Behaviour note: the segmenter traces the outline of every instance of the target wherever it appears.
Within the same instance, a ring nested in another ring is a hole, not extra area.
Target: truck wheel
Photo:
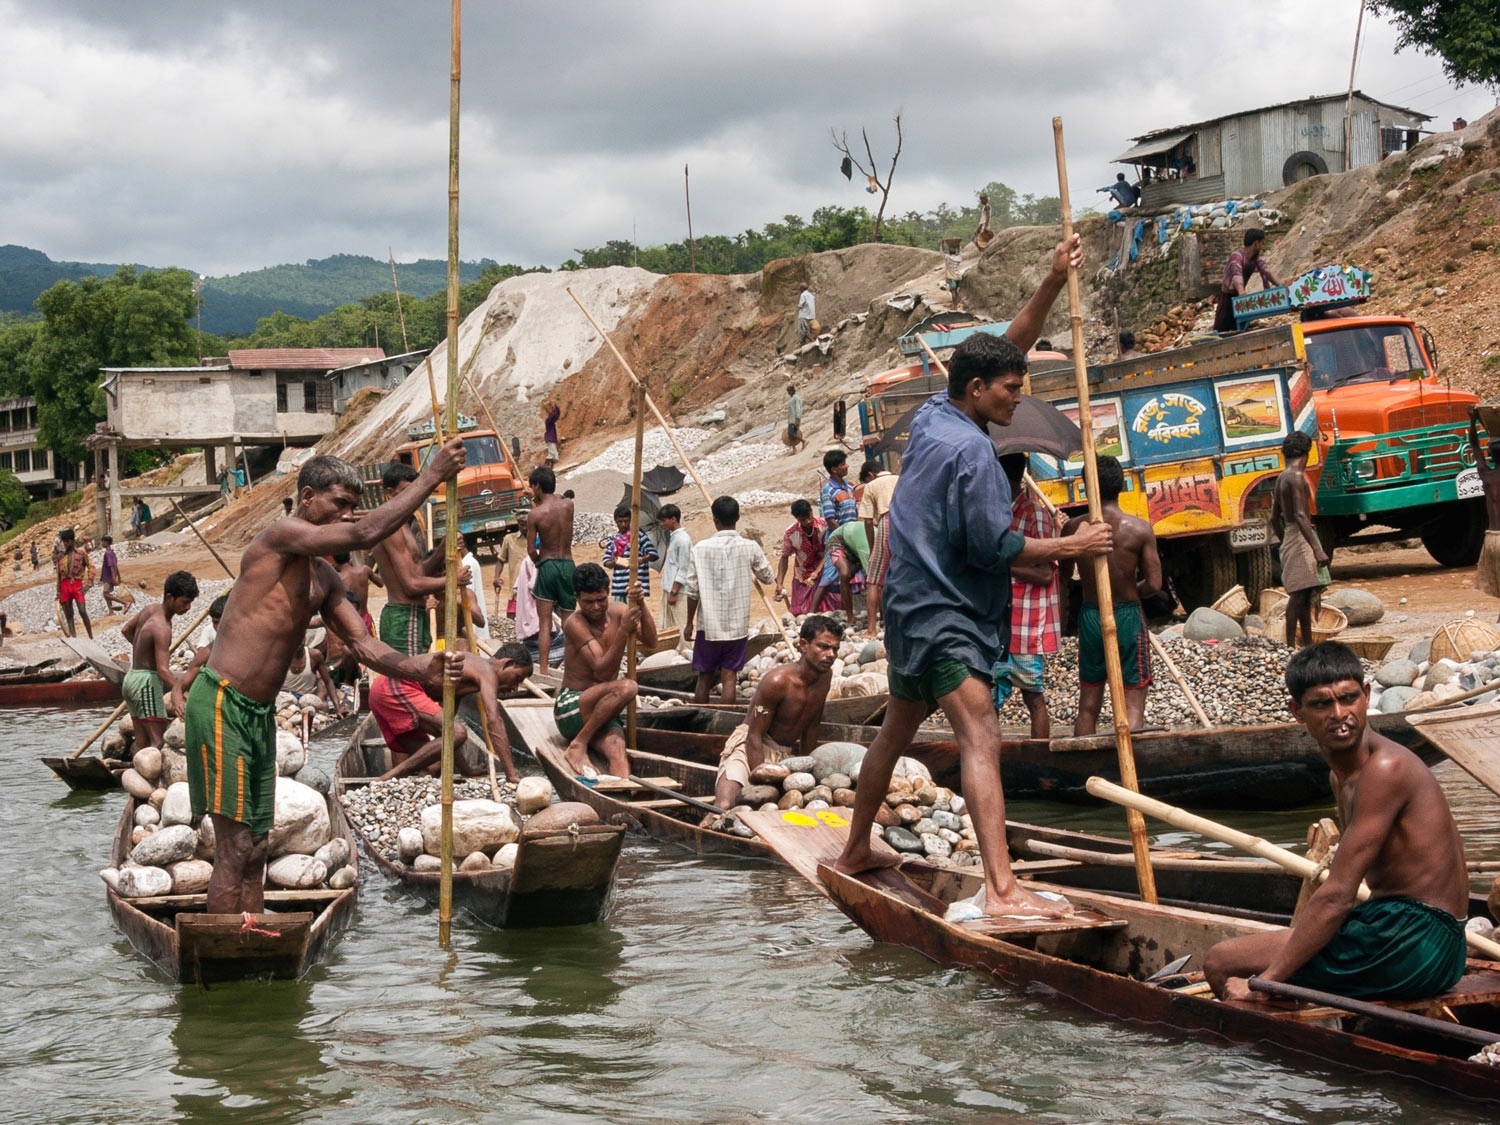
[[[1261,592],[1274,585],[1273,574],[1273,555],[1270,545],[1266,544],[1236,556],[1236,562],[1238,581],[1244,587],[1247,598],[1252,606],[1256,606]]]
[[[1227,534],[1217,534],[1205,538],[1196,551],[1184,552],[1183,566],[1179,566],[1176,578],[1176,589],[1184,610],[1190,613],[1201,606],[1209,606],[1237,583],[1235,556],[1230,547]]]
[[[1481,498],[1461,502],[1460,514],[1443,519],[1425,527],[1420,536],[1423,546],[1442,567],[1461,567],[1474,565],[1479,559],[1487,526],[1485,503]]]

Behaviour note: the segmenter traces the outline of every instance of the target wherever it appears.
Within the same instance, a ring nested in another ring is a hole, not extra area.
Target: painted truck
[[[1418,537],[1431,555],[1443,566],[1468,566],[1478,560],[1487,524],[1478,470],[1467,440],[1468,418],[1478,396],[1446,385],[1438,376],[1436,347],[1429,333],[1406,317],[1329,315],[1369,298],[1369,275],[1355,267],[1331,266],[1307,272],[1288,286],[1253,292],[1235,300],[1236,322],[1245,326],[1261,316],[1318,309],[1324,314],[1300,324],[1325,461],[1315,501],[1317,527],[1328,553],[1345,544]]]

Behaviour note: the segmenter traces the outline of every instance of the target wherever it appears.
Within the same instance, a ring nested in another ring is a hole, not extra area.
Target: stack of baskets
[[[1268,588],[1261,592],[1259,604],[1260,615],[1264,621],[1266,635],[1275,638],[1285,637],[1286,606],[1289,599],[1285,591],[1279,588]],[[1313,617],[1313,643],[1331,640],[1338,636],[1348,625],[1347,617],[1341,610],[1329,605],[1323,605]]]

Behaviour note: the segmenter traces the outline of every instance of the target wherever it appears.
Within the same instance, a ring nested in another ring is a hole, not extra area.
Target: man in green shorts
[[[187,612],[199,591],[192,573],[180,570],[169,574],[164,583],[162,603],[145,608],[124,624],[121,635],[132,645],[131,669],[123,680],[122,693],[133,722],[135,748],[160,747],[168,721],[166,698],[176,687],[176,678],[169,665],[172,642],[171,619]]]
[[[1101,454],[1097,459],[1102,518],[1113,530],[1113,548],[1107,560],[1118,647],[1121,657],[1128,723],[1132,731],[1143,728],[1146,695],[1151,685],[1150,640],[1141,600],[1158,592],[1162,584],[1162,570],[1154,531],[1147,521],[1127,514],[1119,507],[1118,498],[1125,488],[1124,468],[1116,457]],[[1074,728],[1075,735],[1095,734],[1107,682],[1104,640],[1093,565],[1078,565],[1083,597],[1079,623],[1079,709]],[[1065,538],[1087,525],[1077,516],[1063,529]],[[1062,580],[1066,584],[1074,568],[1071,562],[1063,569]]]
[[[441,550],[427,552],[422,549],[408,522],[404,521],[374,547],[373,553],[387,592],[387,601],[380,614],[377,631],[380,640],[405,655],[413,656],[425,653],[432,647],[430,620],[426,598],[444,593],[443,558]],[[382,474],[382,484],[388,503],[402,495],[417,479],[417,472],[409,465],[394,462]],[[460,568],[459,585],[467,585],[470,577]]]
[[[539,674],[548,674],[550,670],[554,605],[559,610],[564,625],[576,606],[573,582],[575,569],[572,554],[574,515],[574,500],[556,495],[556,478],[552,468],[544,466],[531,471],[529,479],[533,502],[527,522],[528,552],[537,570],[533,591],[540,623],[538,638]]]
[[[1288,663],[1285,675],[1292,713],[1317,743],[1330,769],[1343,832],[1326,880],[1309,899],[1293,928],[1233,938],[1213,946],[1204,962],[1205,977],[1221,999],[1263,1000],[1264,994],[1250,990],[1248,978],[1257,976],[1356,998],[1423,999],[1450,991],[1466,970],[1466,946],[1462,920],[1467,916],[1468,882],[1461,838],[1443,792],[1430,770],[1413,752],[1367,727],[1369,691],[1360,659],[1336,641],[1304,647]],[[1357,903],[1361,880],[1369,886],[1369,901]]]
[[[598,775],[588,760],[590,749],[603,755],[609,774],[626,778],[631,772],[626,752],[623,713],[638,691],[636,682],[620,678],[620,664],[631,636],[637,636],[646,649],[656,646],[657,630],[639,583],[632,580],[624,603],[610,601],[610,577],[600,565],[587,562],[576,569],[573,584],[579,610],[565,620],[563,628],[566,649],[562,683],[554,704],[554,718],[563,737],[570,740],[564,756],[578,777],[591,780]]]
[[[464,444],[456,437],[434,452],[418,477],[382,506],[354,520],[363,485],[356,467],[331,456],[314,457],[303,466],[297,481],[298,504],[292,516],[272,522],[247,546],[209,656],[187,695],[185,745],[193,816],[211,815],[216,844],[214,871],[207,890],[208,913],[261,913],[268,835],[273,823],[276,772],[274,702],[294,656],[302,648],[309,619],[317,613],[363,663],[388,676],[440,686],[445,671],[455,679],[462,673],[462,654],[407,656],[370,635],[326,556],[373,548],[402,526],[437,485],[454,477],[464,464]]]
[[[1019,402],[1028,346],[1035,342],[1050,307],[1066,281],[1070,266],[1082,266],[1082,242],[1076,237],[1057,245],[1047,277],[1004,335],[975,334],[961,343],[950,360],[948,388],[920,407],[911,424],[900,481],[891,500],[889,527],[891,561],[883,592],[891,697],[884,723],[863,762],[846,848],[837,862],[838,869],[851,874],[896,862],[894,853],[878,853],[871,847],[871,831],[895,764],[926,716],[941,706],[958,741],[966,800],[976,829],[985,878],[985,911],[994,915],[1021,913],[1054,918],[1070,909],[1025,891],[1014,878],[1006,845],[1004,799],[999,770],[1000,732],[992,696],[991,669],[1008,651],[1012,565],[1107,554],[1113,534],[1105,523],[1090,525],[1069,539],[1031,539],[1011,530],[1010,490],[986,425],[1010,425]]]

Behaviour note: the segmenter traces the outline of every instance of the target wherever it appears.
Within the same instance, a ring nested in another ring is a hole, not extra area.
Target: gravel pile
[[[57,631],[56,615],[58,610],[55,583],[46,582],[11,595],[0,602],[0,611],[6,612],[10,624],[31,633]],[[100,629],[97,623],[107,615],[101,590],[97,583],[87,591],[85,604],[91,620],[95,622],[95,640],[109,652],[116,655],[128,654],[132,647],[124,640],[120,630],[128,616],[150,605],[160,603],[160,597],[130,586],[135,605],[125,618],[120,618],[108,628]],[[232,585],[227,579],[217,580],[199,579],[200,594],[189,614],[189,620]],[[80,624],[78,633],[85,636]]]
[[[569,471],[563,479],[570,480],[593,472],[610,471],[631,475],[634,467],[634,436],[614,443],[593,459]],[[663,429],[658,427],[645,432],[643,443],[643,464],[649,466],[659,464],[672,464],[677,462],[676,451]],[[678,441],[686,451],[695,449],[713,435],[710,430],[688,427],[675,430]]]
[[[714,483],[731,478],[783,455],[787,451],[783,445],[765,443],[733,443],[695,463],[696,470],[705,483]]]
[[[603,537],[615,535],[617,530],[612,513],[587,512],[575,510],[574,518],[573,545],[597,545]]]
[[[801,497],[800,494],[757,489],[753,489],[734,494],[743,508],[785,507]]]

